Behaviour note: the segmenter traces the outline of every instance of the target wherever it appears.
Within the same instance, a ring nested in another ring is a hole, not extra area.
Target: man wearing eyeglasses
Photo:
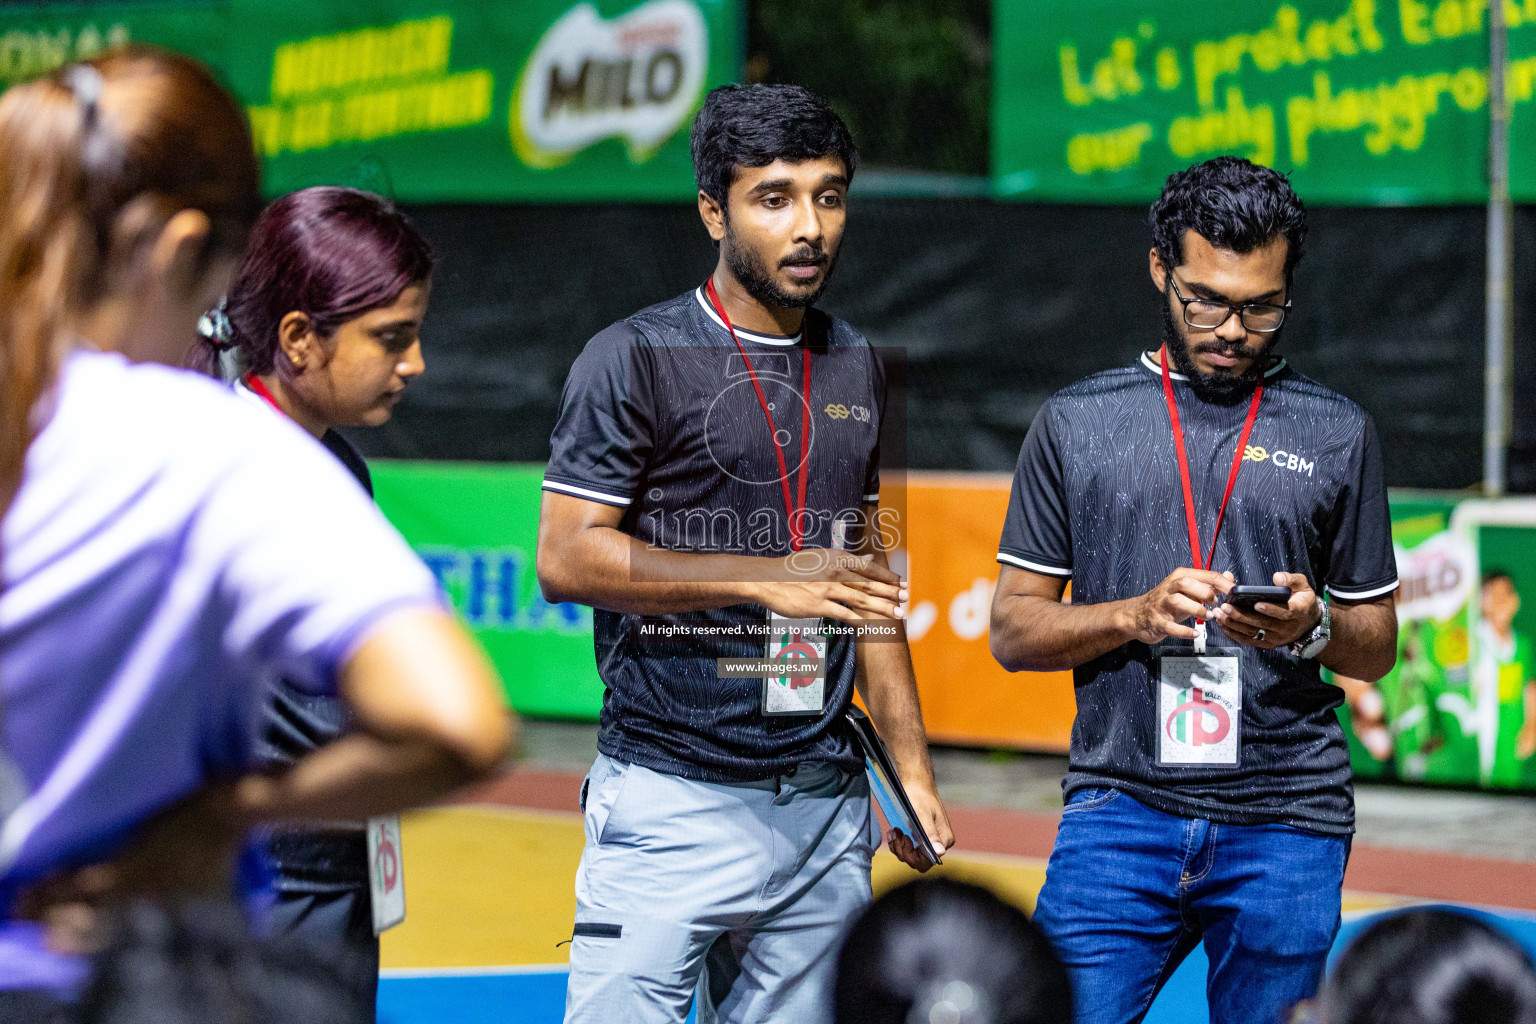
[[[1063,815],[1035,917],[1073,976],[1076,1024],[1140,1022],[1163,982],[1198,943],[1206,943],[1212,1024],[1279,1021],[1290,1005],[1314,993],[1338,927],[1342,881],[1354,820],[1348,750],[1335,712],[1343,692],[1321,680],[1320,669],[1372,681],[1389,671],[1396,657],[1395,568],[1379,446],[1370,418],[1357,404],[1293,370],[1275,353],[1293,305],[1293,274],[1306,232],[1305,210],[1283,176],[1240,158],[1222,157],[1172,175],[1151,210],[1150,278],[1160,294],[1163,342],[1126,367],[1095,374],[1054,395],[1038,413],[1022,448],[998,558],[1002,565],[992,611],[991,650],[1008,670],[1074,670],[1077,705]],[[1271,594],[1245,595],[1238,585],[1278,588]]]

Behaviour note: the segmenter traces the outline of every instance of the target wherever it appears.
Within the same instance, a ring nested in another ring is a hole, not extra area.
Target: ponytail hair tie
[[[64,70],[62,77],[63,84],[72,92],[82,111],[82,120],[87,130],[93,126],[97,116],[98,105],[104,88],[104,79],[101,73],[96,67],[85,64],[75,64]]]
[[[221,298],[219,305],[203,314],[199,319],[197,327],[199,334],[216,349],[221,351],[233,346],[234,342],[233,328],[225,310],[226,300]]]

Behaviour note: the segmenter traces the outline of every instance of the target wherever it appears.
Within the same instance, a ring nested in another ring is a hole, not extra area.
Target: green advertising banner
[[[1145,202],[1155,197],[1169,172],[1219,154],[1239,154],[1288,173],[1306,201],[1342,204],[1421,204],[1479,202],[1487,197],[1488,53],[1487,0],[1180,0],[996,0],[994,24],[993,175],[997,194],[1040,201]],[[1512,190],[1517,200],[1536,201],[1536,0],[1502,0],[1509,28],[1510,65],[1506,77],[1513,114]]]
[[[1536,500],[1456,501],[1443,497],[1394,494],[1392,513],[1401,587],[1398,598],[1399,654],[1395,669],[1375,684],[1339,677],[1331,679],[1346,691],[1346,706],[1339,711],[1350,742],[1352,764],[1358,777],[1501,789],[1536,790]]]
[[[554,605],[543,600],[534,571],[542,465],[455,464],[378,461],[371,464],[377,503],[435,574],[459,613],[490,656],[504,682],[511,705],[521,713],[539,716],[596,719],[604,690],[594,662],[591,608],[563,603]]]
[[[139,2],[0,6],[0,84],[10,85],[124,40],[148,42],[187,52],[210,64],[247,107],[270,195],[321,183],[354,184],[409,201],[683,200],[694,196],[686,128],[708,88],[734,79],[741,59],[738,0],[519,0],[503,3],[454,0],[166,0]]]

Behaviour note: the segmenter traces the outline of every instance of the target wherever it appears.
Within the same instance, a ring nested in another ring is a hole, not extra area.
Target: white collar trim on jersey
[[[1141,356],[1141,361],[1148,369],[1161,376],[1162,367],[1154,351],[1144,351]],[[1272,367],[1264,373],[1266,379],[1273,376],[1286,367],[1286,361],[1283,357]],[[1170,370],[1170,377],[1175,380],[1188,381],[1188,376]]]
[[[749,331],[737,326],[734,333],[743,340],[783,347],[796,345],[802,340],[803,332],[791,337],[761,334]],[[696,299],[708,317],[723,329],[727,329],[724,322],[705,296],[703,286],[695,290]]]
[[[232,390],[241,397],[258,404],[263,408],[271,411],[275,411],[267,401],[248,386],[242,378],[232,382]]]

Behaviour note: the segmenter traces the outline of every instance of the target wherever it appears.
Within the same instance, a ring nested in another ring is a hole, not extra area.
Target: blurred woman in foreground
[[[426,314],[434,258],[429,245],[400,212],[380,196],[349,188],[321,186],[285,195],[266,208],[256,222],[243,260],[225,301],[199,324],[204,337],[191,363],[217,376],[225,363],[239,393],[256,405],[295,421],[324,445],[371,495],[371,478],[365,461],[335,427],[375,426],[387,421],[406,386],[424,370],[419,333]],[[364,1005],[374,1007],[380,951],[372,914],[366,822],[274,829],[260,843],[276,877],[276,901],[269,916],[269,932],[335,959]],[[343,734],[347,719],[340,700],[281,678],[274,686],[264,716],[259,756],[264,769],[280,769]],[[324,518],[327,509],[310,501],[295,512]]]
[[[258,205],[257,168],[241,110],[199,64],[177,55],[132,47],[13,89],[0,100],[0,493],[8,505],[0,534],[0,1019],[15,1018],[43,992],[68,991],[84,979],[89,964],[48,946],[65,934],[17,915],[82,894],[228,892],[231,851],[251,825],[272,820],[356,820],[432,799],[498,766],[513,732],[488,662],[442,607],[434,580],[343,469],[296,426],[193,374],[144,363],[180,361],[200,315],[224,290]],[[249,773],[264,684],[276,674],[348,702],[354,731],[275,776]],[[42,883],[71,870],[63,894]],[[105,861],[114,866],[96,874],[75,869]],[[325,516],[295,514],[313,502]]]

